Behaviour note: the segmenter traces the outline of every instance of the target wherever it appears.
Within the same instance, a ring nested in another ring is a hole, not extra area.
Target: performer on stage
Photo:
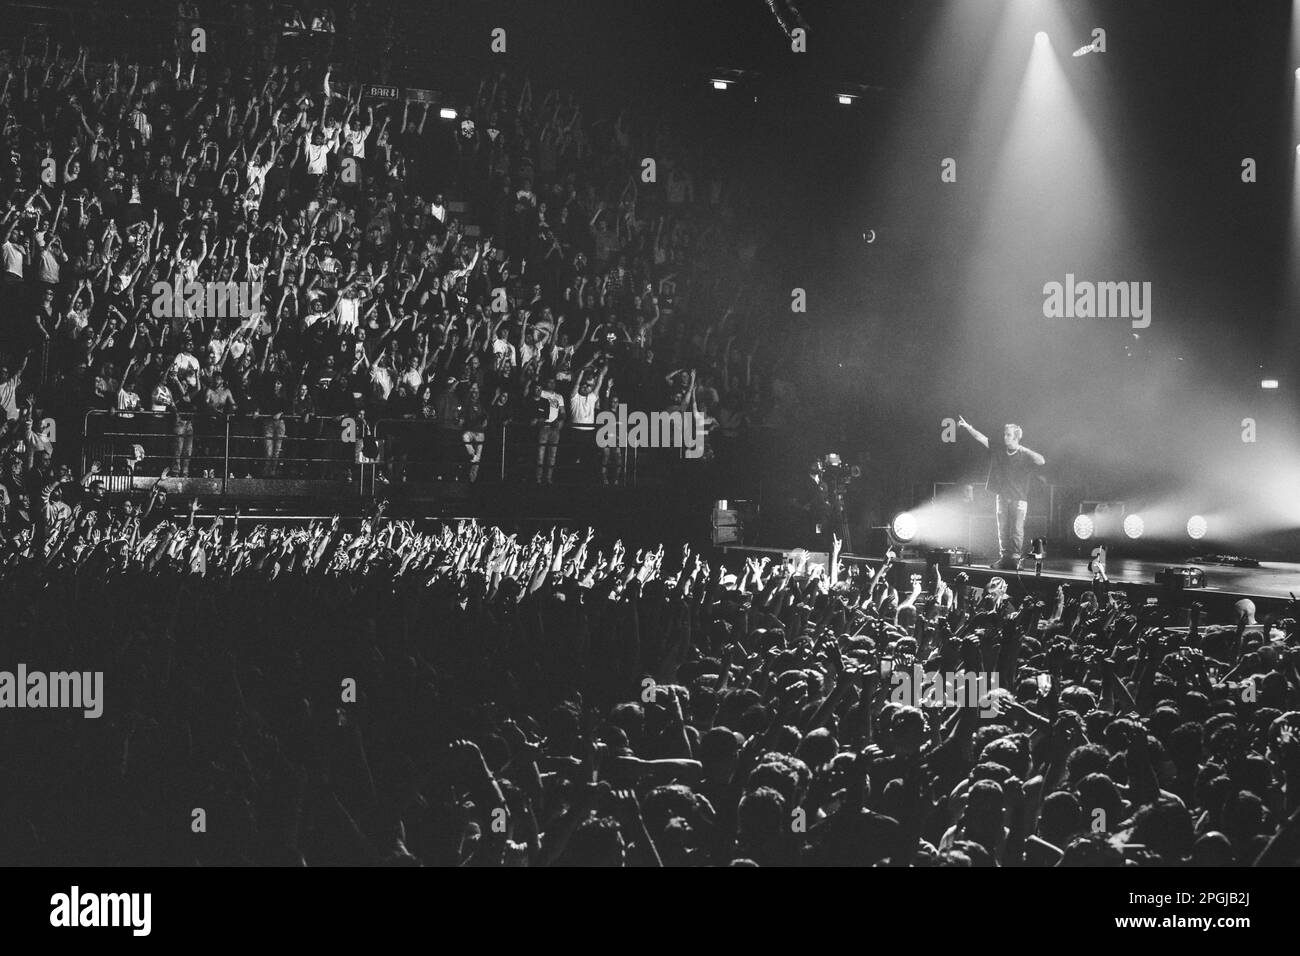
[[[996,496],[997,529],[1000,558],[994,567],[1005,570],[1017,570],[1020,562],[1028,504],[1028,489],[1034,468],[1045,465],[1045,457],[1021,444],[1023,432],[1018,424],[1005,424],[1003,436],[1004,449],[992,450],[988,438],[959,416],[958,425],[968,431],[972,437],[990,451],[990,466],[987,486]]]
[[[822,547],[829,535],[830,496],[828,488],[823,476],[823,466],[819,457],[810,463],[807,473],[801,481],[798,493],[791,501],[802,514],[798,536],[801,547],[814,551],[826,550]]]
[[[848,486],[860,472],[857,468],[845,465],[838,454],[830,453],[811,462],[806,476],[802,481],[799,493],[792,503],[803,513],[801,539],[803,547],[816,552],[827,552],[831,550],[833,537],[840,537],[842,553],[851,550],[851,536],[845,497]]]

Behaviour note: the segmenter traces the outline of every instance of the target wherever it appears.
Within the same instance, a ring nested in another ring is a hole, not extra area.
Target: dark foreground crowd
[[[1032,595],[1014,578],[979,591],[932,571],[905,584],[895,564],[876,572],[759,562],[729,569],[685,548],[636,552],[587,532],[510,533],[469,523],[427,531],[377,515],[354,531],[326,522],[292,529],[164,517],[160,506],[123,512],[92,498],[6,543],[0,565],[0,667],[104,672],[102,718],[71,710],[6,710],[0,725],[0,863],[239,865],[769,865],[1034,866],[1294,864],[1300,849],[1300,692],[1294,619],[1257,623],[1247,602],[1238,620],[1212,627],[1194,606],[1188,623],[1158,605],[1131,608],[1100,581],[1090,589]],[[898,681],[920,672],[981,676],[979,699],[941,698]]]

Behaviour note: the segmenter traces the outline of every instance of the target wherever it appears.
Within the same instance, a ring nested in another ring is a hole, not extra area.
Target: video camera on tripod
[[[828,485],[838,486],[841,490],[846,487],[855,479],[861,476],[861,469],[858,465],[847,465],[838,453],[831,452],[819,458],[815,462]]]

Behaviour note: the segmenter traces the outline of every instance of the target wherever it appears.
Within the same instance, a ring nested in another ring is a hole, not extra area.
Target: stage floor
[[[1112,585],[1156,585],[1156,573],[1166,567],[1193,566],[1204,570],[1206,587],[1192,590],[1246,597],[1289,600],[1292,592],[1300,594],[1300,563],[1262,562],[1258,568],[1245,568],[1180,561],[1150,561],[1130,559],[1109,559],[1106,564],[1107,575]],[[1042,575],[1053,579],[1089,582],[1092,578],[1086,559],[1079,558],[1057,558],[1044,561]],[[987,564],[971,564],[970,568],[993,573]],[[1020,573],[1032,575],[1034,566],[1028,561]]]
[[[1112,559],[1107,560],[1107,575],[1113,587],[1120,588],[1129,587],[1158,588],[1156,574],[1163,568],[1189,566],[1202,568],[1206,587],[1186,590],[1186,594],[1234,600],[1244,597],[1274,601],[1289,601],[1293,592],[1300,596],[1300,563],[1262,562],[1258,568],[1244,568],[1212,564],[1198,564],[1183,558],[1162,560]],[[1087,583],[1093,580],[1085,557],[1048,558],[1043,564],[1042,581],[1049,582]],[[949,582],[961,570],[971,571],[972,583],[981,586],[991,576],[1015,577],[1015,573],[992,569],[987,563],[976,562],[963,568],[945,569],[944,576]],[[782,549],[732,545],[723,547],[722,551],[757,555],[766,554],[778,559],[790,551]],[[865,562],[875,567],[883,560],[877,556],[846,554],[842,559],[849,563]],[[926,564],[923,558],[902,558],[898,565],[919,570]],[[1029,560],[1022,568],[1020,575],[1022,581],[1033,578],[1035,565]]]

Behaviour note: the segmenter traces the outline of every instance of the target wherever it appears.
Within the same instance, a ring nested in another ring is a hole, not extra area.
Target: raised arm
[[[988,438],[968,423],[963,417],[959,415],[958,422],[959,427],[964,428],[973,438],[987,449],[989,446]]]

